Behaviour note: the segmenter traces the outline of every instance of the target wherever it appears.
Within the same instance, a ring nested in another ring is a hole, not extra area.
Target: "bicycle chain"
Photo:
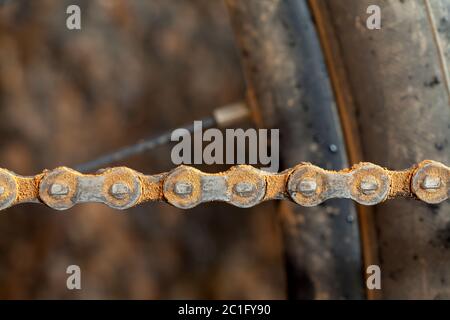
[[[408,169],[401,171],[391,171],[371,163],[359,163],[351,168],[338,171],[329,171],[308,163],[303,163],[279,173],[268,173],[247,165],[237,165],[224,172],[212,174],[202,172],[189,166],[180,166],[169,172],[155,175],[145,175],[126,167],[118,167],[100,170],[95,174],[83,174],[66,167],[61,167],[30,177],[21,176],[5,169],[0,169],[0,210],[25,202],[42,203],[56,210],[66,210],[78,203],[99,202],[116,209],[126,209],[147,201],[164,201],[179,208],[186,209],[192,208],[201,203],[213,201],[224,201],[239,207],[248,208],[267,200],[286,199],[303,206],[316,206],[330,198],[348,198],[364,205],[374,205],[389,199],[399,197],[412,197],[431,204],[435,204],[448,200],[450,187],[450,168],[438,162],[426,160]]]

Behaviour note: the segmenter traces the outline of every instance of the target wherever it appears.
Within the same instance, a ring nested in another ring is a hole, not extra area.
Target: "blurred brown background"
[[[4,1],[0,8],[0,165],[22,175],[31,175],[60,165],[73,166],[140,139],[209,115],[215,107],[240,100],[244,97],[244,84],[225,5],[219,0],[122,1],[118,0],[70,1],[47,0],[35,1]],[[151,203],[126,211],[115,211],[102,205],[91,204],[79,205],[65,212],[58,212],[39,205],[21,205],[0,213],[0,298],[137,298],[142,299],[171,298],[276,298],[286,298],[281,238],[276,215],[270,202],[251,209],[239,209],[220,203],[204,205],[188,211],[182,211],[162,203]],[[122,163],[144,173],[157,173],[172,169],[169,145]],[[82,290],[69,291],[66,287],[66,267],[73,264],[79,265],[82,272]],[[81,8],[82,31],[66,29],[66,7],[77,3]]]

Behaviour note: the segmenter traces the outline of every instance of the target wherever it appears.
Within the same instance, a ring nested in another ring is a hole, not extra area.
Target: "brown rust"
[[[16,179],[14,179],[14,174],[9,171],[5,169],[0,169],[0,184],[1,188],[0,197],[0,209],[4,209],[12,205],[17,197],[18,188]]]
[[[379,203],[385,201],[388,197],[390,185],[390,177],[387,169],[370,163],[362,162],[352,167],[352,177],[350,185],[350,193],[355,200],[359,203],[366,205],[371,205]],[[362,182],[369,177],[373,179],[377,185],[377,189],[372,192],[373,193],[365,194],[363,191],[361,185]]]
[[[254,205],[260,202],[264,197],[266,190],[266,181],[263,172],[251,166],[245,165],[240,165],[231,168],[227,171],[223,173],[227,179],[227,191],[230,196],[230,202],[241,207],[249,207]],[[237,184],[244,181],[251,184],[253,187],[253,191],[246,196],[239,195],[234,189]]]
[[[82,175],[78,172],[69,168],[65,167],[59,167],[54,170],[47,172],[44,177],[40,180],[39,191],[39,199],[47,205],[54,209],[60,210],[64,210],[70,208],[75,204],[74,199],[77,191],[78,177]],[[68,193],[64,195],[53,196],[49,194],[49,190],[54,183],[62,184],[68,186]]]
[[[450,190],[449,186],[450,182],[450,169],[442,164],[441,163],[429,160],[422,161],[414,171],[411,180],[411,188],[414,193],[419,199],[428,203],[435,204],[439,203],[448,199]],[[427,177],[439,179],[439,185],[433,188],[424,188],[423,185],[424,181]]]
[[[142,188],[142,193],[138,203],[143,203],[143,202],[163,200],[164,199],[163,188],[164,179],[168,175],[165,173],[156,177],[152,176],[146,176],[142,174],[138,175],[141,182]]]
[[[390,188],[390,192],[388,197],[389,199],[397,197],[413,197],[413,195],[410,186],[410,182],[415,169],[414,167],[407,170],[401,171],[387,171],[390,177],[391,183]]]
[[[164,186],[163,191],[165,199],[171,204],[181,208],[191,208],[197,205],[201,200],[201,179],[200,179],[202,172],[194,168],[185,166],[180,166],[171,172],[167,177],[164,182]],[[174,189],[177,182],[183,182],[188,183],[192,186],[192,190],[190,194],[181,196],[175,193]]]
[[[15,203],[27,202],[37,202],[39,195],[39,185],[41,180],[45,174],[43,173],[35,176],[28,177],[18,176],[14,177],[17,183],[18,187],[17,197]]]
[[[450,168],[438,162],[427,160],[408,169],[401,171],[394,171],[369,163],[363,162],[339,171],[325,170],[309,163],[303,162],[295,167],[279,173],[268,173],[247,165],[235,166],[224,172],[209,174],[188,166],[180,166],[170,172],[148,176],[125,167],[104,169],[95,174],[84,175],[69,168],[61,167],[30,177],[20,176],[6,170],[6,179],[16,186],[13,191],[9,186],[3,192],[3,197],[13,196],[11,191],[16,195],[12,204],[5,204],[5,208],[13,204],[28,202],[42,202],[55,209],[67,209],[77,203],[77,195],[81,177],[104,177],[101,193],[98,198],[104,197],[106,204],[119,209],[124,209],[143,202],[163,200],[171,204],[185,209],[193,207],[202,202],[215,200],[224,201],[242,207],[249,207],[266,200],[291,199],[303,206],[314,206],[331,197],[350,197],[360,203],[370,205],[382,202],[388,199],[400,197],[413,197],[428,203],[438,203],[447,200],[450,181]],[[225,183],[222,190],[212,197],[205,200],[202,196],[202,179],[206,177],[224,177],[212,183]],[[297,184],[304,178],[314,179],[318,186],[312,195],[304,195],[297,191]],[[111,193],[111,185],[122,181],[131,191],[121,199],[115,198]],[[378,187],[373,193],[365,194],[361,188],[361,182],[366,176],[376,180]],[[348,187],[348,192],[331,192],[326,188],[334,188],[326,182],[328,175],[341,175],[346,177],[334,187],[338,191]],[[439,188],[425,189],[421,187],[425,176],[439,177],[442,182]],[[50,195],[48,191],[53,183],[59,183],[69,187],[68,194]],[[178,194],[173,190],[178,182],[184,182],[192,186],[192,190],[187,194]],[[234,189],[242,181],[253,187],[245,194],[240,194]],[[93,202],[97,199],[94,194]]]
[[[286,198],[288,194],[285,188],[290,174],[291,174],[292,170],[287,170],[277,174],[268,174],[265,176],[266,182],[266,193],[264,197],[264,201],[269,200]]]
[[[141,181],[138,177],[138,173],[135,171],[126,167],[117,167],[108,169],[100,174],[104,176],[103,189],[103,195],[108,202],[109,203],[119,208],[125,208],[133,205],[137,203],[142,193]],[[122,198],[117,198],[112,195],[111,189],[114,184],[119,182],[127,186],[129,191],[126,195],[125,193]]]
[[[289,178],[288,186],[287,187],[290,194],[293,200],[298,204],[309,207],[318,205],[325,200],[324,195],[327,187],[325,175],[327,171],[314,165],[304,163],[295,167]],[[304,179],[313,179],[317,184],[316,188],[313,193],[307,195],[303,194],[297,190],[297,183]],[[328,172],[334,172],[333,170]]]

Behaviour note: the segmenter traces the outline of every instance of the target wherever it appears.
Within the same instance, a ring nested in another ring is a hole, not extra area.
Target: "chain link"
[[[224,172],[212,174],[203,172],[188,166],[180,166],[169,172],[155,175],[145,175],[126,167],[118,167],[100,170],[95,174],[82,174],[69,168],[61,167],[30,177],[21,176],[5,169],[0,169],[0,210],[5,209],[17,204],[31,202],[44,204],[56,210],[66,210],[78,203],[95,202],[103,203],[115,209],[126,209],[147,201],[164,201],[179,208],[188,209],[205,202],[216,201],[223,201],[242,208],[248,208],[267,200],[284,199],[293,201],[302,206],[316,206],[330,198],[348,198],[364,205],[374,205],[395,197],[410,197],[435,205],[448,199],[450,187],[450,168],[438,162],[426,160],[408,169],[401,171],[392,171],[371,163],[359,163],[351,168],[338,171],[329,171],[308,163],[303,163],[280,173],[268,173],[247,165],[237,165]]]

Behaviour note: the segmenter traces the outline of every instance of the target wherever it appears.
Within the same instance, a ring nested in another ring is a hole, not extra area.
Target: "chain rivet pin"
[[[69,192],[69,187],[66,185],[58,183],[54,183],[50,186],[49,190],[49,194],[52,196],[63,196],[68,194]]]
[[[315,193],[317,189],[317,183],[316,179],[310,178],[305,178],[300,181],[297,186],[297,191],[301,193],[306,196],[309,196]]]
[[[244,197],[249,196],[253,193],[255,189],[253,184],[252,183],[244,182],[240,182],[236,184],[234,188],[234,192],[239,195]]]
[[[112,185],[110,191],[111,195],[117,199],[124,199],[130,192],[129,187],[125,184],[121,182],[117,182]]]
[[[188,182],[177,182],[174,187],[174,193],[180,196],[186,196],[192,194],[193,188],[192,184]]]
[[[374,193],[379,187],[377,180],[372,176],[368,176],[364,178],[363,178],[360,184],[361,191],[366,195],[369,195]]]
[[[426,190],[432,190],[439,189],[441,186],[441,179],[438,177],[426,175],[421,185],[422,188]]]

